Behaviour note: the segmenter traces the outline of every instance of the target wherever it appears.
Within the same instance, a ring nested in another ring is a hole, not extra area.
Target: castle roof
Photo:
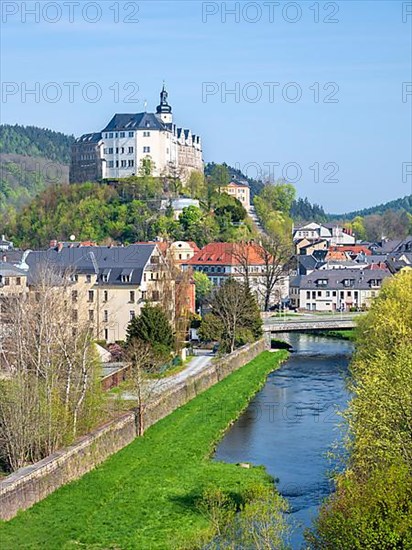
[[[115,114],[109,123],[101,132],[108,132],[122,130],[151,129],[158,130],[170,130],[154,113],[147,113],[126,114]]]

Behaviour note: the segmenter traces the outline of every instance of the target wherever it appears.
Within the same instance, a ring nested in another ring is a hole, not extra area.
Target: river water
[[[333,489],[329,474],[334,466],[327,453],[342,437],[341,419],[338,412],[345,408],[348,398],[344,380],[352,350],[352,344],[347,341],[304,334],[290,333],[280,337],[292,345],[295,351],[281,368],[269,376],[266,384],[250,403],[247,409],[230,429],[217,447],[215,458],[227,462],[248,462],[258,465],[264,465],[269,473],[279,480],[277,485],[279,492],[289,501],[290,511],[288,518],[293,528],[290,542],[293,550],[302,549],[304,529],[310,526],[321,502]]]

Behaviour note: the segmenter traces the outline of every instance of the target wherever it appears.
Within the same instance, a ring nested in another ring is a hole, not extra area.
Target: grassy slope
[[[158,549],[177,548],[183,539],[192,539],[196,534],[209,528],[207,520],[195,510],[194,503],[207,485],[214,484],[240,496],[246,488],[257,481],[270,481],[263,468],[242,469],[235,465],[213,462],[209,457],[215,445],[229,425],[263,384],[268,373],[276,368],[288,353],[281,351],[276,353],[265,352],[218,384],[208,390],[149,429],[143,438],[139,438],[81,479],[61,488],[44,500],[9,522],[0,524],[0,538],[2,550],[19,548],[36,549],[102,548],[107,549]]]

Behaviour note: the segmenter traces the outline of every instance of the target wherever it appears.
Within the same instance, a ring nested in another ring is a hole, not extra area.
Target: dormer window
[[[328,279],[318,279],[317,282],[317,286],[327,286],[328,282]]]
[[[382,282],[382,280],[380,279],[371,279],[369,282],[371,287],[380,287]]]
[[[353,287],[355,282],[355,280],[353,279],[344,279],[343,282],[344,286],[347,287]]]
[[[126,283],[130,283],[132,279],[133,269],[123,269],[121,273],[121,282]]]
[[[102,275],[102,282],[107,283],[109,282],[110,275],[111,271],[111,269],[104,269]]]

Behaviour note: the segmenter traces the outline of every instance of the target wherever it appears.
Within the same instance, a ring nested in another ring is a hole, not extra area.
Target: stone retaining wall
[[[137,435],[135,412],[129,412],[80,438],[70,447],[63,449],[36,463],[15,472],[0,482],[0,519],[8,520],[14,517],[19,510],[25,510],[51,493],[59,487],[82,476],[102,462],[109,456],[132,442]],[[255,343],[244,347],[229,356],[215,360],[207,368],[164,393],[146,407],[144,423],[145,428],[149,427],[251,360],[266,349],[266,343],[263,339]]]

